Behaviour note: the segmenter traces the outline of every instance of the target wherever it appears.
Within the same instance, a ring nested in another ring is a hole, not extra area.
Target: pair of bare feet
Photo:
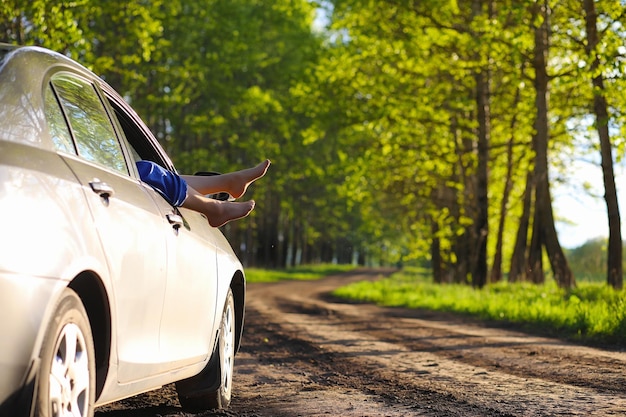
[[[265,175],[271,163],[268,159],[255,166],[243,170],[212,176],[183,176],[188,186],[187,198],[182,206],[203,213],[207,218],[211,226],[219,227],[231,221],[246,217],[255,207],[255,200],[239,202],[233,201],[219,201],[205,196],[209,194],[228,192],[234,199],[242,197],[252,183]]]

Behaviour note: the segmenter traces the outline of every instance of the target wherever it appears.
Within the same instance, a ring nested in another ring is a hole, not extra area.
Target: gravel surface
[[[332,289],[358,280],[375,279],[392,271],[366,269],[328,277],[320,281],[290,281],[268,284],[249,284],[246,323],[242,348],[236,358],[233,400],[228,410],[189,413],[180,408],[173,385],[96,409],[96,417],[203,417],[219,416],[250,417],[339,416],[353,417],[376,416],[524,416],[626,416],[626,351],[592,348],[488,324],[461,316],[396,308],[385,308],[333,299],[329,294]]]

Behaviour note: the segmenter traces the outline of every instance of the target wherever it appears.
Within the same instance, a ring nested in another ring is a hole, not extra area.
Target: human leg
[[[254,209],[255,204],[254,200],[242,202],[220,201],[208,198],[190,186],[188,186],[187,197],[181,206],[204,214],[207,218],[211,226],[215,227],[219,227],[231,221],[245,217]]]
[[[232,197],[237,198],[241,197],[246,191],[249,185],[256,180],[264,176],[268,169],[271,163],[268,159],[251,168],[219,175],[209,176],[200,176],[182,175],[189,186],[202,194],[212,194],[220,192],[228,192]]]

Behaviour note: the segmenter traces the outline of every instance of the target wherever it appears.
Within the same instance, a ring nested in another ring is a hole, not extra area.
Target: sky
[[[600,237],[608,238],[608,221],[603,189],[601,168],[586,162],[575,162],[569,170],[568,184],[559,184],[551,183],[551,191],[553,199],[553,209],[556,220],[556,226],[561,246],[572,249],[582,245],[589,240]],[[619,164],[614,165],[622,227],[622,237],[626,237],[626,219],[624,215],[626,211],[626,197],[624,193],[626,189],[620,184],[625,176],[625,167]],[[581,185],[584,181],[592,184],[591,193],[583,191]],[[568,221],[558,221],[564,218]]]

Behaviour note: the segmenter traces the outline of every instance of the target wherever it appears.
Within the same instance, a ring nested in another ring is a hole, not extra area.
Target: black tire
[[[175,383],[180,403],[184,408],[196,410],[219,409],[227,408],[231,401],[234,366],[235,344],[235,310],[234,297],[229,289],[223,311],[220,326],[219,337],[215,349],[209,362],[201,373],[191,378]]]
[[[95,389],[95,355],[91,330],[86,312],[80,299],[75,292],[67,287],[62,293],[47,329],[40,354],[40,364],[36,382],[36,388],[35,417],[52,417],[69,415],[84,417],[93,417],[94,413]]]

